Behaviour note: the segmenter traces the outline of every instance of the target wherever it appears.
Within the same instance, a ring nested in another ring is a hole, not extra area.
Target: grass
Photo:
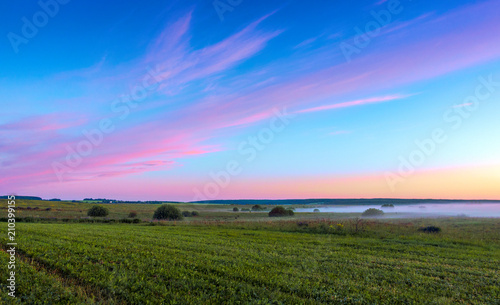
[[[261,213],[243,213],[228,211],[232,206],[196,206],[205,217],[190,221],[143,223],[138,224],[18,223],[15,230],[18,245],[17,270],[17,303],[28,304],[381,304],[496,304],[500,298],[500,220],[465,218],[360,220],[338,216],[323,219],[316,213],[301,214],[284,220],[267,218]],[[135,205],[128,207],[106,205],[115,217],[126,217],[130,209],[146,215],[159,205]],[[69,204],[55,203],[65,214],[80,208],[80,203]],[[14,303],[7,296],[5,281],[2,281],[0,303],[6,304]],[[443,230],[435,235],[418,231],[419,227],[436,226]],[[8,258],[6,251],[0,251],[0,263],[6,266]],[[224,220],[224,213],[240,215],[244,218]],[[7,268],[0,268],[0,278],[7,279]],[[0,238],[4,250],[7,242],[6,235]],[[194,210],[192,206],[183,209]]]
[[[79,291],[79,301],[93,300],[105,304],[159,303],[164,299],[173,304],[202,304],[273,303],[296,304],[335,303],[357,304],[378,303],[427,303],[431,300],[436,304],[477,304],[492,303],[499,298],[500,245],[469,239],[462,239],[457,236],[437,236],[418,232],[407,236],[378,236],[385,224],[375,223],[373,236],[361,236],[280,231],[269,230],[266,226],[252,230],[213,225],[175,225],[159,226],[137,225],[131,230],[129,225],[83,224],[38,224],[18,224],[18,241],[22,262],[31,268],[21,267],[20,274],[30,281],[19,279],[19,292],[26,291],[26,298],[33,297],[29,287],[47,288],[64,300],[66,292]],[[488,240],[495,240],[492,232]],[[44,300],[43,293],[36,298]],[[2,270],[2,278],[7,274]],[[32,272],[38,268],[41,272]]]

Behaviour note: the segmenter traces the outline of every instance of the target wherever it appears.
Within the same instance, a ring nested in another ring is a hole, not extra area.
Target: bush
[[[187,211],[182,211],[182,216],[185,217],[190,217],[191,216],[191,212]]]
[[[320,210],[318,209],[314,209],[313,213],[314,212],[320,212]]]
[[[20,222],[24,222],[22,221],[29,223],[35,222],[35,218],[30,216],[26,217],[24,219],[22,218],[19,219]]]
[[[263,210],[262,206],[257,204],[251,207],[252,211],[258,211]]]
[[[294,214],[295,213],[291,210],[288,210],[283,207],[279,206],[274,208],[269,212],[269,217],[276,217],[293,216]]]
[[[233,212],[237,212],[240,210],[236,207],[234,207],[233,210]]]
[[[373,208],[372,208],[365,210],[362,214],[362,216],[367,217],[372,217],[383,216],[384,214],[385,213],[381,210]]]
[[[199,216],[199,212],[197,211],[192,211],[191,214],[191,216],[195,217]]]
[[[394,205],[392,204],[384,204],[380,207],[385,208],[394,208]]]
[[[130,211],[129,215],[127,216],[130,218],[136,218],[137,216],[137,212],[135,211]]]
[[[108,209],[107,208],[95,205],[89,209],[87,213],[88,216],[95,217],[104,217],[108,215],[109,213]]]
[[[183,217],[180,210],[174,206],[166,204],[165,204],[161,206],[154,212],[153,219],[162,220],[181,220],[184,218]]]
[[[136,218],[134,220],[133,218],[133,223],[139,223],[142,221],[140,219]]]
[[[422,227],[418,229],[418,231],[426,233],[437,233],[441,232],[441,228],[440,227],[432,226],[428,226],[426,227]]]

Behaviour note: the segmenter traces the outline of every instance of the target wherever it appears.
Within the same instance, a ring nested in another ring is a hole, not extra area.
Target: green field
[[[260,216],[252,222],[252,218],[221,221],[219,215],[234,213],[221,211],[221,206],[198,206],[206,220],[132,224],[72,223],[53,222],[39,223],[18,223],[15,230],[18,245],[17,270],[17,297],[15,301],[8,297],[5,282],[8,277],[6,268],[2,266],[0,273],[2,280],[0,303],[5,304],[17,303],[28,304],[500,304],[500,220],[463,218],[385,220],[360,220],[342,217],[321,219],[316,215],[299,215],[281,220],[267,220],[262,213],[246,213]],[[5,267],[9,258],[6,252],[6,223],[0,223],[2,230],[0,261]],[[442,230],[440,234],[419,233],[418,228],[425,225],[438,225]],[[158,206],[135,205],[134,209],[145,214]],[[62,209],[67,204],[65,213],[78,208],[65,203],[55,203],[55,209]],[[124,206],[112,213],[121,218],[132,207]]]

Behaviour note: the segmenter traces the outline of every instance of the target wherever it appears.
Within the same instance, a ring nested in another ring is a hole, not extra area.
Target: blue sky
[[[0,118],[1,192],[66,198],[95,197],[146,200],[182,200],[238,198],[386,197],[425,198],[500,198],[497,190],[500,142],[496,141],[500,128],[499,107],[500,55],[500,42],[494,34],[499,27],[497,1],[441,1],[434,3],[389,0],[352,2],[254,1],[229,2],[223,1],[155,1],[59,2],[54,1],[26,4],[1,3],[0,23],[4,38],[0,40],[0,94],[3,114]],[[443,130],[446,139],[416,164],[409,159],[424,152],[416,143],[431,138],[436,129]],[[278,110],[291,116],[279,131],[270,128]],[[25,37],[25,20],[35,24],[36,35]],[[402,159],[411,163],[410,175],[401,170]],[[226,167],[234,160],[240,170],[233,174]],[[246,143],[256,135],[259,148]],[[111,126],[108,133],[101,128],[103,120]],[[100,134],[94,142],[84,134]],[[474,99],[480,101],[477,109],[469,102]],[[28,43],[12,43],[14,36]],[[273,138],[264,144],[259,135]],[[489,88],[482,80],[491,79]],[[478,85],[483,97],[476,95]]]

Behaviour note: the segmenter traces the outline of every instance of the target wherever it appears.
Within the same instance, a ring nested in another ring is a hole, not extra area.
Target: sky
[[[500,41],[498,37],[500,1],[493,0],[474,1],[456,0],[431,1],[392,0],[352,1],[251,1],[245,0],[185,1],[97,1],[43,0],[32,3],[4,1],[0,6],[0,194],[29,195],[60,199],[106,198],[124,200],[164,200],[187,201],[221,199],[330,198],[407,198],[500,199]]]

